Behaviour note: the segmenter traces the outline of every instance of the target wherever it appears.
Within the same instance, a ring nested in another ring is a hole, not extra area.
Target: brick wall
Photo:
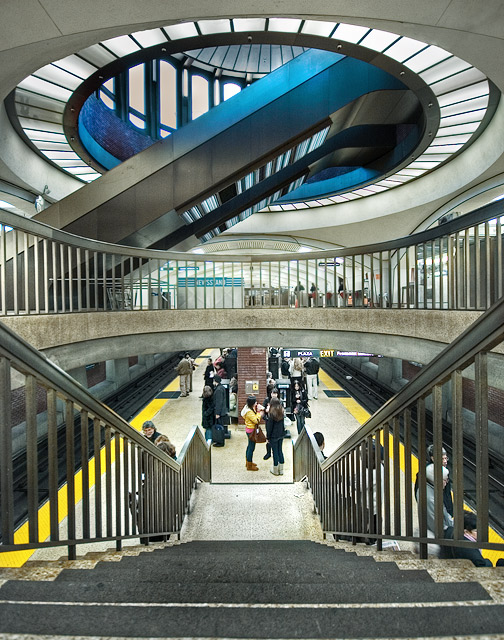
[[[257,380],[259,384],[258,390],[255,394],[259,402],[262,403],[267,394],[266,389],[267,359],[267,348],[259,347],[246,348],[244,347],[238,347],[238,354],[237,368],[238,372],[238,401],[239,423],[243,425],[244,421],[240,414],[249,394],[245,392],[245,384],[247,380]]]
[[[26,401],[25,386],[11,390],[11,425],[14,426],[26,421]],[[37,385],[36,397],[37,407],[37,415],[47,410],[47,396],[45,388]]]
[[[500,425],[504,426],[504,393],[502,390],[492,387],[488,387],[488,419]],[[462,385],[463,399],[463,407],[472,411],[475,412],[475,404],[476,400],[475,395],[475,384],[473,380],[463,379]]]
[[[402,377],[407,380],[411,380],[420,372],[421,368],[403,359],[402,364]]]
[[[104,360],[103,362],[97,363],[91,368],[86,370],[87,375],[87,379],[88,389],[90,389],[97,384],[106,380],[106,364]]]

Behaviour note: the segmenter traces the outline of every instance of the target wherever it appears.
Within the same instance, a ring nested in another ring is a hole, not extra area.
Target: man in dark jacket
[[[319,364],[316,358],[312,356],[307,361],[304,366],[306,377],[306,381],[308,400],[318,399],[318,385],[317,387],[318,378]]]
[[[221,385],[221,378],[219,375],[215,375],[213,379],[214,385],[214,395],[213,395],[215,411],[215,424],[220,424],[224,427],[225,433],[228,433],[229,417],[226,389]]]
[[[442,548],[441,557],[451,559],[468,559],[477,567],[492,567],[492,562],[488,559],[483,557],[481,551],[476,548],[447,546]],[[477,519],[475,513],[464,511],[464,539],[474,542],[477,542]],[[445,538],[453,538],[453,527],[449,527],[445,533]],[[496,566],[503,566],[503,560],[499,559]]]
[[[142,428],[142,434],[153,443],[155,443],[155,440],[162,435],[157,431],[155,426],[152,421],[148,420],[143,423]]]

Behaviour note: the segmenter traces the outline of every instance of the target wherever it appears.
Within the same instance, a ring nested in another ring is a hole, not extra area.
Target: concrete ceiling
[[[192,0],[148,0],[141,2],[130,0],[110,0],[106,3],[89,0],[3,0],[0,30],[0,95],[3,100],[22,79],[41,66],[97,42],[123,34],[190,19],[250,16],[250,4],[240,0],[207,0],[203,3]],[[262,233],[286,234],[345,245],[360,244],[371,238],[375,241],[408,234],[448,202],[463,198],[464,193],[492,180],[504,171],[504,106],[501,102],[487,130],[468,150],[442,168],[415,181],[388,192],[354,202],[303,212],[256,214],[233,228],[232,235]],[[306,2],[298,0],[271,2],[260,0],[254,3],[254,16],[276,16],[338,21],[363,25],[401,34],[439,46],[468,61],[488,76],[502,92],[504,88],[504,28],[503,1],[468,2],[464,0],[392,0],[372,1],[312,0],[308,14]],[[0,179],[41,194],[45,185],[50,185],[52,199],[58,200],[81,186],[77,181],[55,169],[33,153],[20,139],[12,128],[3,108],[0,114]]]

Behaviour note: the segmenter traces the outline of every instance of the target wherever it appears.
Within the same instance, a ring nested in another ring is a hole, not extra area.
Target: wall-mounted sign
[[[211,287],[209,288],[217,287],[241,287],[244,283],[243,278],[238,277],[236,278],[227,277],[207,278],[183,277],[177,279],[178,287]]]

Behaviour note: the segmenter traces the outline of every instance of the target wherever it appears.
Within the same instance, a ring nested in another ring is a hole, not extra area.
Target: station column
[[[249,395],[254,395],[261,404],[266,396],[267,358],[268,351],[266,347],[238,347],[237,369],[238,375],[238,414],[239,424],[243,424],[243,419],[240,413]]]

